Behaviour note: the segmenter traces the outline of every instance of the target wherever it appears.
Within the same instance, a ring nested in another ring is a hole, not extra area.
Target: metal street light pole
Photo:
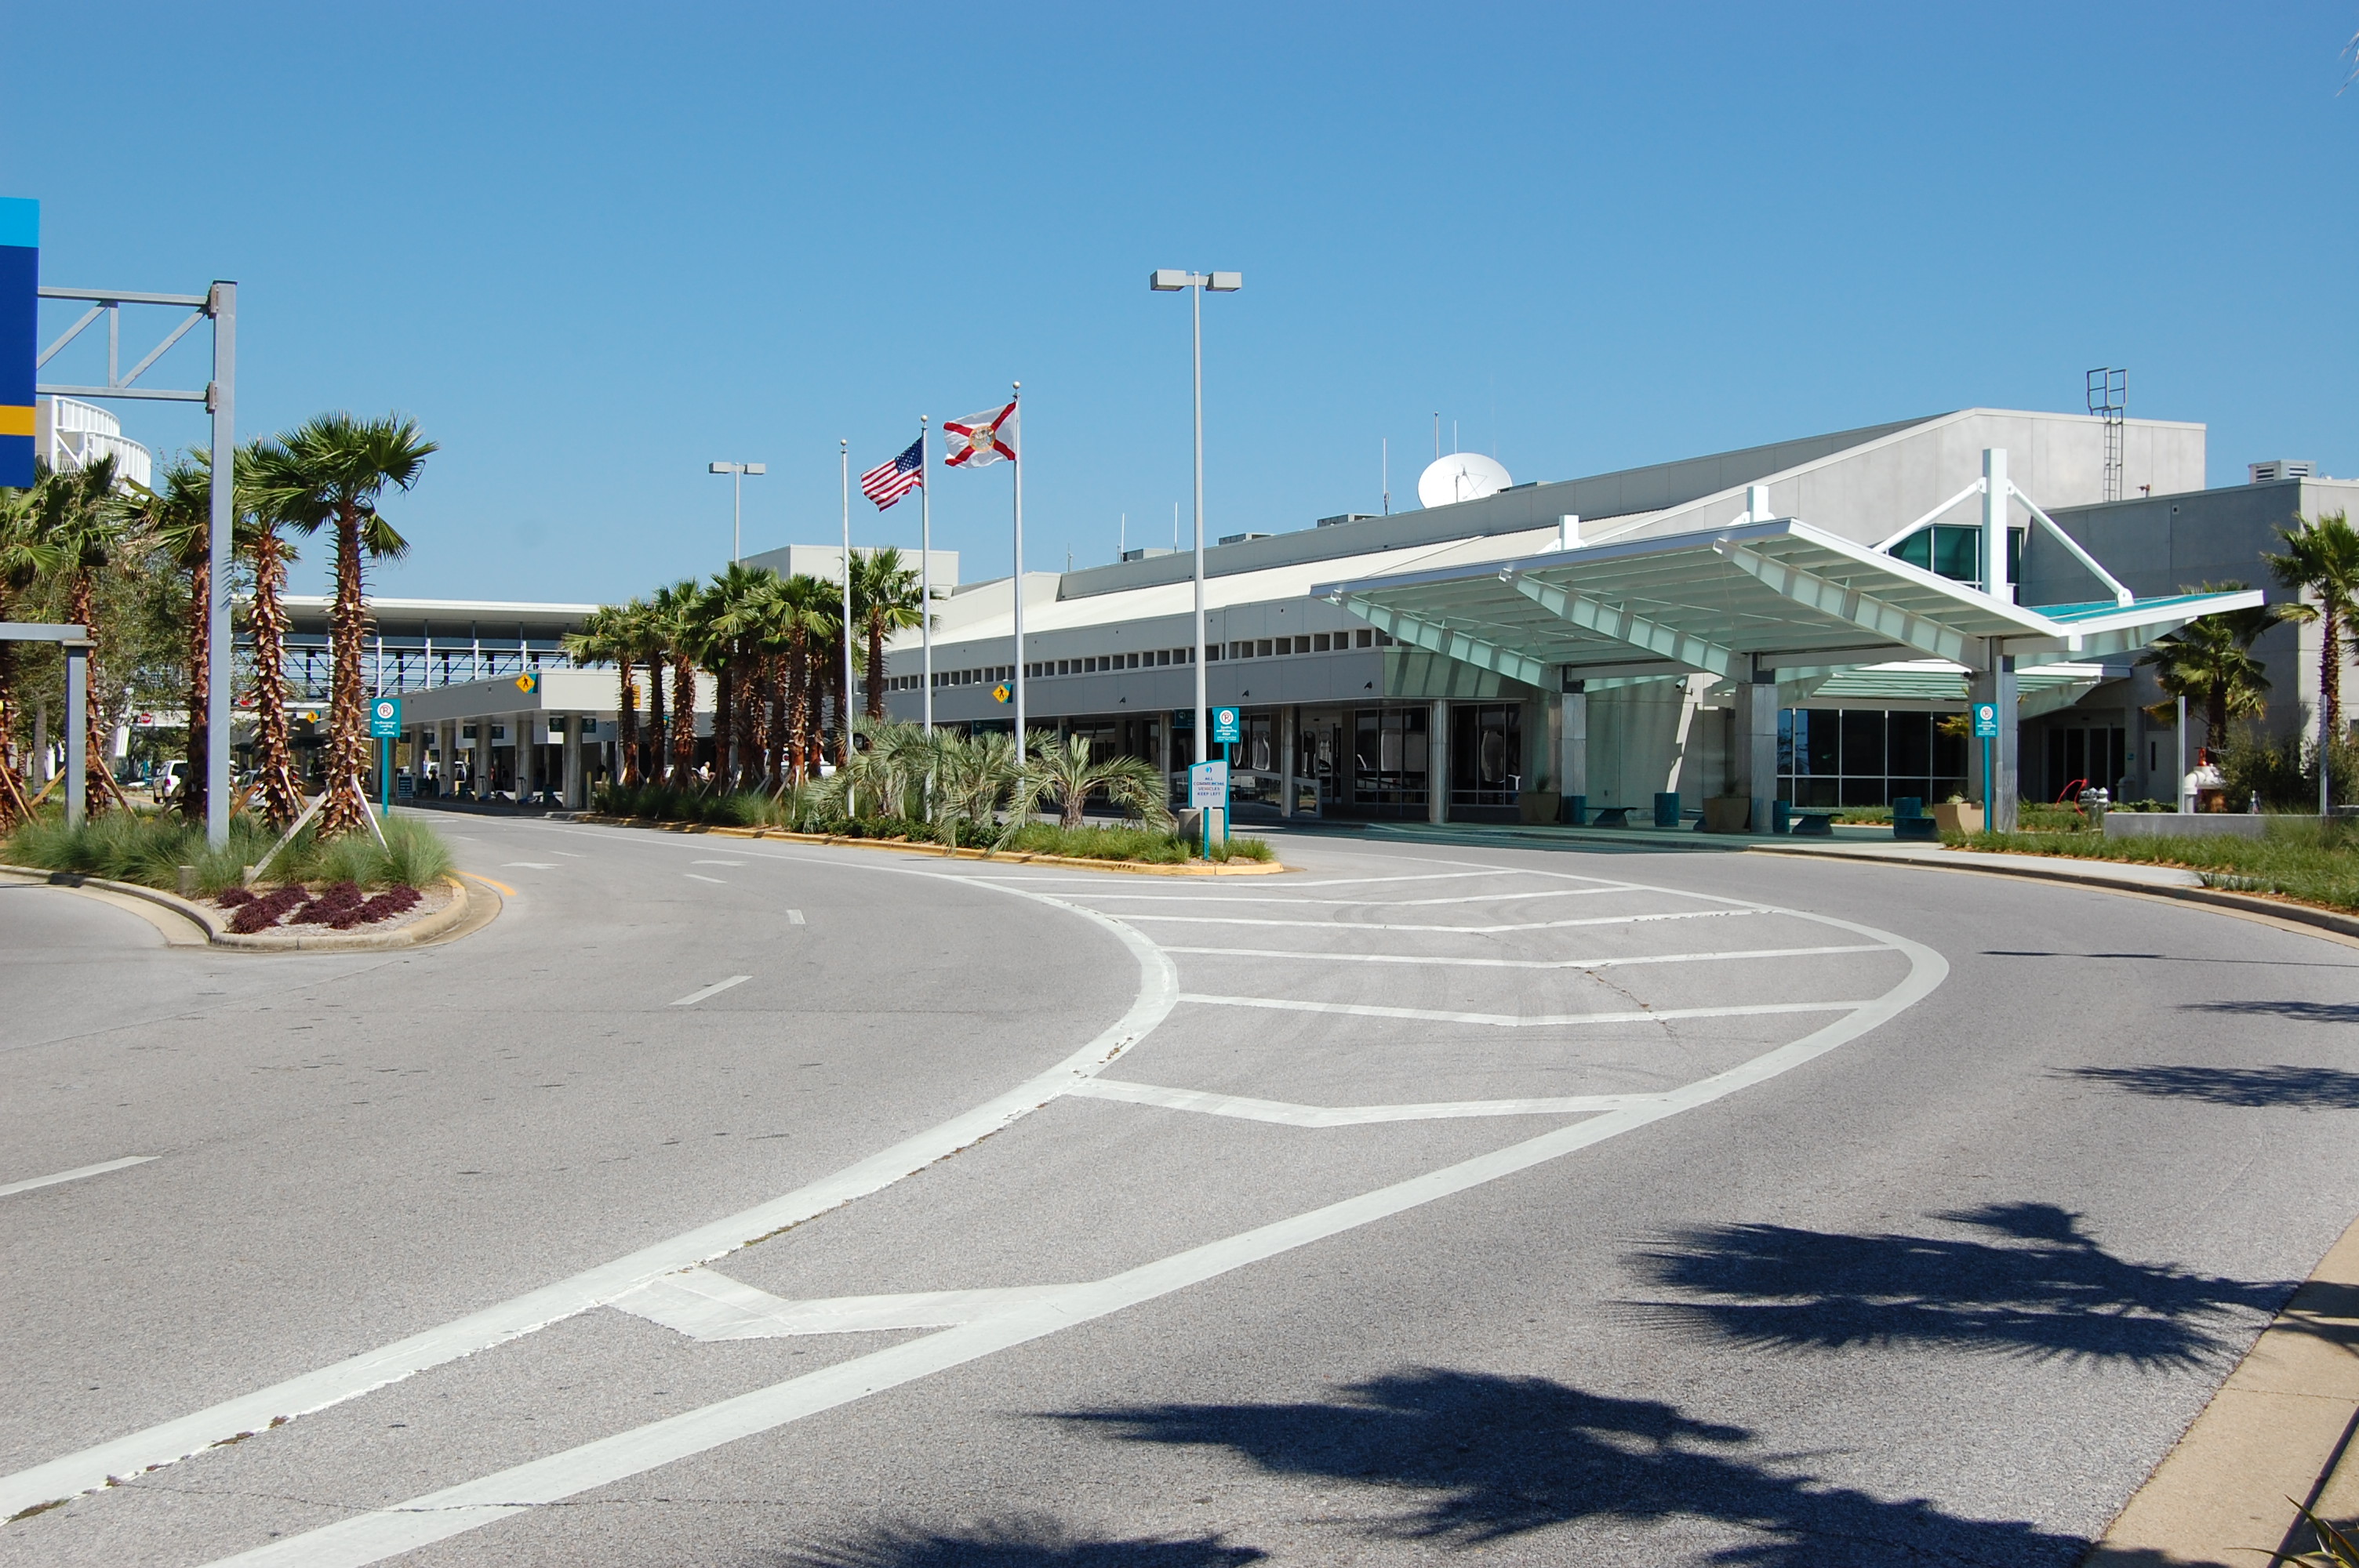
[[[1241,288],[1241,273],[1230,272],[1201,274],[1158,268],[1150,274],[1150,290],[1160,292],[1191,290],[1193,392],[1193,473],[1194,504],[1193,576],[1194,761],[1202,762],[1209,758],[1207,698],[1203,492],[1203,449],[1201,399],[1201,306],[1202,291],[1234,292]]]
[[[746,475],[763,476],[766,471],[766,463],[713,461],[709,466],[709,471],[716,474],[726,473],[732,475],[734,487],[732,565],[735,565],[742,557],[742,480]]]

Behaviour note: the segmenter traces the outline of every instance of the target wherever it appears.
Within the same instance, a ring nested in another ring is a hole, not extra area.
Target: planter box
[[[1559,820],[1562,797],[1559,791],[1522,791],[1517,795],[1518,820],[1524,824],[1554,824]]]
[[[2108,811],[2104,818],[2104,833],[2109,838],[2174,837],[2234,837],[2256,839],[2265,837],[2267,816],[2246,814],[2213,813],[2157,813]]]
[[[1931,807],[1931,815],[1940,831],[1945,833],[1978,833],[1984,830],[1984,812],[1981,806],[1966,803],[1942,803]]]
[[[1746,830],[1750,814],[1750,800],[1746,797],[1706,797],[1703,803],[1703,830],[1712,833],[1740,833]]]

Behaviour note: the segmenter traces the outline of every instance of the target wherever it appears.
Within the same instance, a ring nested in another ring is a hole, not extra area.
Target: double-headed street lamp
[[[766,464],[760,462],[738,462],[714,461],[709,465],[709,472],[716,474],[729,474],[734,476],[734,502],[733,512],[733,544],[732,565],[735,564],[742,556],[742,480],[746,475],[761,476],[766,472]]]
[[[1242,287],[1241,272],[1216,272],[1206,274],[1158,268],[1150,274],[1150,290],[1160,292],[1191,291],[1194,391],[1194,508],[1193,573],[1194,758],[1200,762],[1209,757],[1206,671],[1206,616],[1204,596],[1203,449],[1201,395],[1201,305],[1202,292],[1237,292]]]

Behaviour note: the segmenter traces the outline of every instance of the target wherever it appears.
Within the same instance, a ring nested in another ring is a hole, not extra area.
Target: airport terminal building
[[[1263,814],[1449,821],[1564,820],[1577,812],[1741,800],[1765,827],[1774,800],[1819,806],[1980,795],[1979,746],[1959,731],[1969,699],[2000,700],[2009,720],[1994,749],[2000,795],[2049,800],[2083,780],[2129,798],[2174,795],[2179,741],[2137,653],[2198,614],[2259,601],[2260,593],[2199,591],[2215,584],[2261,585],[2277,527],[2359,503],[2359,484],[2312,476],[2305,464],[2254,465],[2252,482],[2207,491],[2201,425],[2033,412],[1973,409],[1558,482],[1519,484],[1454,504],[1237,535],[1205,551],[1208,700],[1243,709],[1233,764],[1241,816]],[[1022,671],[1030,726],[1086,734],[1175,774],[1193,760],[1192,556],[1137,550],[1121,563],[1024,578],[1025,647],[1014,646],[1014,581],[957,582],[956,558],[938,555],[931,711],[938,724],[1010,728],[1014,707],[996,694]],[[407,692],[417,754],[465,759],[471,775],[513,788],[519,736],[530,783],[575,802],[612,766],[613,676],[566,667],[559,641],[592,607],[378,600],[381,685]],[[2272,682],[2270,728],[2300,726],[2316,695],[2317,629],[2287,624],[2256,644]],[[888,647],[888,712],[914,721],[923,711],[920,639],[910,632]],[[324,607],[299,606],[290,665],[324,676]],[[782,569],[841,568],[832,546],[773,551]]]

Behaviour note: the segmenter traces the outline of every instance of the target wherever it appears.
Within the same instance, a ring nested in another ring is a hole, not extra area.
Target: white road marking
[[[358,1514],[210,1564],[207,1568],[358,1568],[635,1476],[1149,1301],[1236,1270],[1529,1169],[1779,1076],[1885,1022],[1934,990],[1949,971],[1940,954],[1904,938],[1886,937],[1911,958],[1910,975],[1877,1000],[1797,1041],[1712,1076],[1483,1155],[1180,1253],[946,1330],[368,1513]],[[1825,916],[1810,917],[1871,937],[1886,934]]]
[[[1136,921],[1309,928],[1344,933],[1387,931],[1480,935],[1756,914],[1776,913],[1761,906],[1742,907],[1578,918],[1531,923],[1466,925],[1396,924],[1391,923],[1257,919],[1245,917],[1136,914],[1126,914],[1122,918]]]
[[[1869,1005],[1859,1000],[1758,1004],[1716,1007],[1536,1015],[1496,1014],[1269,998],[1184,993],[1177,1000],[1187,1003],[1506,1027],[1546,1027],[1843,1011]]]
[[[938,1292],[794,1301],[778,1297],[705,1268],[696,1268],[656,1280],[608,1303],[614,1308],[703,1341],[947,1327],[973,1321],[1012,1305],[1049,1298],[1070,1286],[1057,1285]]]
[[[590,858],[584,855],[574,852],[560,850],[551,850],[568,858]]]
[[[1300,898],[1283,895],[1196,895],[1186,893],[1108,893],[1093,895],[1099,902],[1188,899],[1196,903],[1274,903],[1305,907],[1408,907],[1485,903],[1657,891],[1626,884],[1430,898],[1364,900]]]
[[[1256,958],[1455,967],[1583,970],[1634,966],[1749,959],[1770,959],[1884,951],[1889,950],[1884,943],[1563,959],[1518,959],[1307,950],[1164,946],[1166,953]]]
[[[505,862],[502,869],[510,869],[516,868],[547,870],[560,869],[553,863],[549,862]]]
[[[798,909],[788,909],[786,913],[789,925],[802,925],[807,924],[803,912]]]
[[[743,867],[746,862],[740,860],[707,859],[701,859],[690,861],[693,864],[699,864],[729,867]]]
[[[127,1168],[156,1160],[158,1156],[131,1156],[0,1185],[0,1197]]]
[[[589,1311],[657,1277],[717,1258],[882,1189],[1005,1129],[1123,1056],[1169,1014],[1179,992],[1176,967],[1142,935],[1098,911],[1045,893],[996,882],[994,889],[1066,911],[1105,929],[1132,954],[1140,969],[1139,988],[1125,1014],[1066,1058],[1006,1092],[816,1182],[569,1278],[338,1363],[0,1478],[0,1519],[33,1505],[98,1489],[113,1476],[136,1475],[179,1460],[240,1433],[262,1431],[275,1420],[309,1414]],[[933,873],[890,864],[863,865],[881,874],[926,875]]]
[[[692,880],[696,880],[715,885],[727,885],[724,880],[713,878],[692,872],[687,872],[682,874]]]
[[[1636,1094],[1472,1101],[1413,1103],[1334,1108],[1314,1106],[1099,1078],[1067,1091],[1071,1096],[1306,1128],[1325,1128],[1430,1119],[1509,1116],[1587,1114],[1623,1108],[1657,1098],[1648,1094]]]
[[[668,1004],[673,1007],[681,1007],[693,1005],[746,981],[753,978],[748,975],[737,975],[721,980]]]

